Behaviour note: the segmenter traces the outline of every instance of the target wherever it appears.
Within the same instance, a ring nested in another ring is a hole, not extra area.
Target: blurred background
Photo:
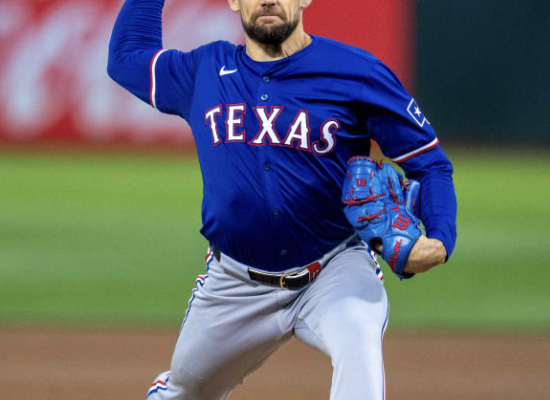
[[[205,241],[200,235],[201,180],[190,131],[180,118],[160,114],[119,87],[106,75],[107,45],[122,0],[0,0],[0,303],[0,328],[28,326],[127,326],[172,327],[176,333],[197,275],[204,272]],[[550,194],[550,3],[543,0],[467,0],[451,2],[431,0],[315,0],[304,16],[308,32],[330,37],[371,51],[395,71],[433,124],[444,149],[453,161],[459,208],[457,248],[447,265],[402,283],[386,267],[386,284],[392,303],[390,331],[445,331],[536,333],[546,337],[550,330],[550,202],[546,201]],[[164,46],[186,50],[216,39],[242,42],[239,17],[229,11],[225,0],[168,0],[164,15]]]

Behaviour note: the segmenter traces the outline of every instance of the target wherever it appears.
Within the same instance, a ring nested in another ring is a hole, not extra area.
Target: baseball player
[[[183,117],[192,127],[204,184],[201,234],[211,243],[206,259],[206,275],[198,276],[174,352],[170,370],[158,376],[147,394],[149,400],[221,400],[292,336],[330,356],[334,369],[331,391],[331,400],[385,399],[382,339],[388,320],[388,301],[376,255],[380,253],[401,279],[446,262],[455,245],[456,200],[452,180],[452,165],[443,152],[430,123],[393,73],[369,52],[304,32],[302,14],[312,0],[228,0],[230,9],[240,14],[245,35],[245,46],[218,41],[187,52],[163,49],[161,22],[164,0],[126,0],[115,24],[109,48],[108,73],[116,82],[159,111]],[[371,138],[379,144],[384,154],[400,165],[408,178],[420,183],[420,194],[414,196],[414,212],[426,228],[422,236],[414,216],[403,211],[408,184],[380,163],[359,156],[369,154]],[[372,226],[387,227],[374,241],[364,233]],[[368,211],[367,206],[380,206],[379,211]],[[350,215],[349,209],[361,211]]]

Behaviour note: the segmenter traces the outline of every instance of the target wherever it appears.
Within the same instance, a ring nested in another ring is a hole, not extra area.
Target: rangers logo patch
[[[408,113],[409,113],[416,123],[421,127],[423,127],[425,123],[429,123],[429,122],[423,114],[420,109],[413,97],[407,108]]]

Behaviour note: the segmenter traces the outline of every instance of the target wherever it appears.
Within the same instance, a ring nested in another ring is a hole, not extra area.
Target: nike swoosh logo
[[[225,65],[224,65],[219,72],[219,75],[222,76],[234,73],[238,71],[238,69],[230,70],[225,70]]]

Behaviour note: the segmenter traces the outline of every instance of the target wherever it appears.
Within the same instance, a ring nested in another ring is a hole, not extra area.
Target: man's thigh
[[[224,399],[236,385],[242,382],[243,378],[256,369],[285,341],[290,337],[291,332],[282,330],[278,322],[281,290],[257,284],[227,270],[214,260],[210,265],[207,275],[199,278],[187,311],[172,359],[170,382],[172,392],[181,394],[173,398],[185,400],[217,400]]]
[[[374,399],[382,399],[384,395],[384,372],[382,350],[382,342],[388,315],[388,302],[381,275],[377,271],[379,267],[365,248],[350,248],[341,253],[332,260],[299,300],[295,306],[300,308],[294,334],[302,341],[320,350],[331,357],[334,370],[331,394],[331,400],[355,398]]]

